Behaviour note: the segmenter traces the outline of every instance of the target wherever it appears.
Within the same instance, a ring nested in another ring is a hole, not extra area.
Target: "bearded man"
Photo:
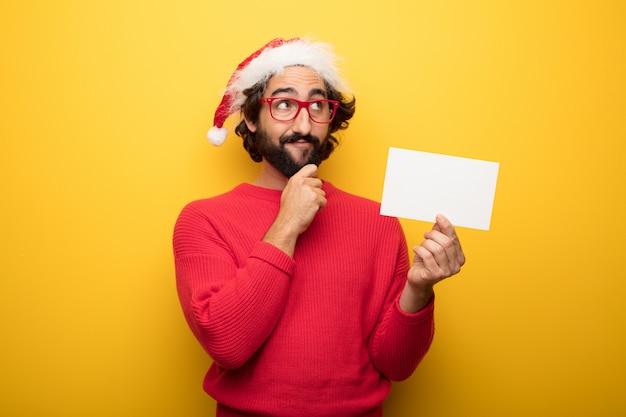
[[[173,241],[178,294],[188,325],[214,362],[204,378],[204,390],[217,401],[217,417],[240,416],[380,416],[392,382],[409,378],[428,350],[434,334],[434,284],[459,272],[465,258],[453,225],[442,215],[414,250],[414,262],[410,264],[406,240],[397,218],[381,216],[379,203],[343,191],[318,177],[318,166],[332,154],[338,142],[333,134],[347,127],[355,109],[355,100],[340,77],[330,45],[296,38],[290,40],[274,39],[241,63],[231,78],[208,135],[210,142],[217,145],[227,137],[223,122],[235,112],[243,117],[236,130],[252,160],[261,163],[260,175],[250,183],[244,183],[221,195],[189,203],[182,211],[175,225]]]

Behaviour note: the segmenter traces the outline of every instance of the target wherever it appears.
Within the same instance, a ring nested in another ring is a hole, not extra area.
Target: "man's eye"
[[[322,110],[323,106],[323,102],[317,101],[311,103],[309,108],[314,111],[318,111]]]
[[[275,108],[279,110],[288,110],[293,108],[295,104],[294,103],[293,101],[289,100],[281,100],[275,102]]]

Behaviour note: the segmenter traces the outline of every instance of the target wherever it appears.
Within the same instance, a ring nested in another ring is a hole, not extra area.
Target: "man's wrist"
[[[295,245],[297,241],[298,234],[290,231],[288,227],[282,226],[278,226],[275,222],[266,233],[262,240],[267,243],[269,243],[280,249],[286,253],[290,256],[293,257],[295,249]]]
[[[424,308],[428,305],[434,294],[434,289],[432,285],[417,285],[410,283],[407,279],[407,281],[399,299],[399,307],[405,312],[410,314],[415,313]]]

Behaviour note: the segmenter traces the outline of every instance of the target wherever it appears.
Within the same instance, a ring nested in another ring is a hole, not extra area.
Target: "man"
[[[338,140],[332,134],[346,127],[354,112],[355,98],[350,98],[334,64],[335,58],[327,45],[298,39],[275,39],[241,63],[231,78],[208,135],[211,142],[219,145],[226,137],[222,124],[229,115],[239,112],[243,117],[236,129],[252,159],[262,164],[260,174],[251,184],[242,184],[222,195],[188,204],[177,219],[173,240],[178,290],[184,314],[196,337],[214,361],[204,380],[204,388],[217,402],[217,416],[382,416],[382,405],[389,392],[391,381],[409,378],[427,351],[433,337],[433,285],[458,272],[466,260],[452,224],[441,215],[415,251],[414,262],[410,265],[406,242],[397,218],[380,216],[378,203],[346,193],[317,177],[317,166],[331,154]]]

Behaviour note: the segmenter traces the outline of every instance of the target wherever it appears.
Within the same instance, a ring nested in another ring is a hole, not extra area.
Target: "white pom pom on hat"
[[[240,110],[246,98],[242,91],[252,87],[259,82],[266,81],[273,75],[281,73],[285,67],[299,65],[310,67],[335,89],[343,93],[349,93],[348,88],[340,76],[336,64],[337,58],[332,51],[330,45],[298,38],[287,39],[277,38],[272,40],[241,62],[230,78],[221,101],[214,115],[214,126],[208,131],[207,136],[210,143],[217,146],[221,145],[226,139],[228,131],[223,125],[227,118]]]
[[[225,140],[227,136],[228,131],[226,128],[222,127],[213,126],[207,133],[207,137],[210,143],[216,146],[221,145]]]

